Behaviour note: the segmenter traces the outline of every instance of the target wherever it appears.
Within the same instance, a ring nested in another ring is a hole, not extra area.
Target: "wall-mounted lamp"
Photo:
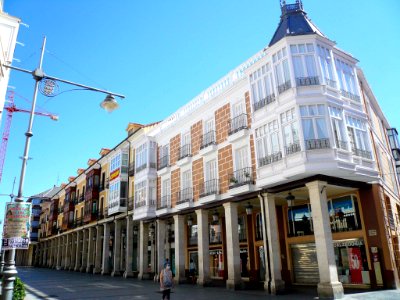
[[[245,206],[246,214],[248,215],[252,215],[253,209],[253,207],[250,203],[249,201],[246,207]]]
[[[294,205],[295,197],[291,194],[293,193],[289,192],[285,199],[286,199],[287,202],[289,207],[292,207]]]
[[[191,215],[189,215],[187,219],[187,224],[189,227],[193,225],[193,219]]]
[[[218,222],[219,218],[219,214],[217,210],[214,210],[214,213],[212,215],[213,222]]]

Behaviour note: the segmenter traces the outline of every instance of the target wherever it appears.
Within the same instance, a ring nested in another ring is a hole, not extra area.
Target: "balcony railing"
[[[216,144],[216,139],[215,137],[216,135],[214,130],[212,130],[202,135],[201,145],[200,147],[201,149],[205,148],[210,145]]]
[[[356,95],[344,90],[341,90],[341,94],[342,96],[350,99],[354,101],[360,102],[360,96]]]
[[[372,159],[372,153],[369,151],[361,149],[355,148],[357,147],[352,147],[352,151],[354,155],[362,157],[368,159]]]
[[[179,148],[179,160],[184,158],[186,157],[190,157],[192,156],[191,151],[191,144],[187,144],[182,146]]]
[[[222,243],[222,239],[221,234],[220,232],[217,232],[213,234],[210,234],[210,241],[209,239],[210,244],[220,244]]]
[[[275,94],[270,94],[272,95],[268,95],[264,98],[253,104],[253,110],[256,111],[269,104],[275,101],[276,99]]]
[[[128,210],[132,210],[134,207],[134,197],[129,197],[128,200]]]
[[[193,191],[192,187],[188,187],[190,188],[185,188],[177,192],[177,204],[181,204],[191,202],[193,199]]]
[[[315,139],[305,140],[306,148],[308,150],[323,149],[330,148],[330,140],[326,138],[321,138],[323,139]]]
[[[129,164],[128,175],[129,176],[134,176],[135,172],[135,163],[133,162]]]
[[[160,170],[169,166],[169,155],[165,155],[161,157],[160,156],[158,166],[158,170]]]
[[[337,86],[336,81],[326,78],[325,77],[326,84],[331,87],[333,88],[337,88]]]
[[[149,201],[143,200],[139,201],[135,201],[134,205],[135,207],[135,209],[147,206],[155,206],[156,204],[156,200],[152,199],[147,200]]]
[[[247,114],[241,114],[236,117],[230,120],[229,121],[229,130],[228,134],[231,135],[241,130],[246,129],[248,128],[247,119]]]
[[[233,188],[244,185],[248,184],[252,184],[254,183],[253,172],[251,167],[245,167],[247,168],[240,169],[229,175],[229,188]]]
[[[296,82],[297,86],[306,86],[315,85],[319,85],[319,80],[318,76],[312,76],[308,77],[298,77],[296,78]]]
[[[291,88],[291,84],[290,80],[286,81],[285,83],[278,85],[278,90],[279,94],[280,94]]]
[[[200,184],[200,197],[206,197],[204,196],[219,194],[219,180],[217,179],[214,179],[206,181],[204,183]]]
[[[285,147],[285,152],[286,156],[296,153],[301,151],[301,147],[299,143],[300,142],[294,142],[296,143],[289,144],[289,145]]]
[[[347,142],[345,141],[340,140],[336,140],[337,147],[344,150],[348,150]]]
[[[164,195],[165,196],[162,196],[160,201],[161,202],[157,203],[157,209],[160,209],[171,208],[171,195]]]
[[[147,168],[147,163],[145,163],[141,165],[136,167],[135,171],[136,173],[141,171]]]
[[[282,160],[282,152],[280,151],[275,153],[274,153],[265,157],[259,158],[259,167],[260,167],[271,164],[272,163]]]

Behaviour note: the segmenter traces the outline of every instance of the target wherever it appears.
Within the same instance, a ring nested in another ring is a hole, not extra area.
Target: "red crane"
[[[3,168],[6,155],[7,145],[9,137],[12,118],[14,112],[19,112],[30,113],[30,110],[22,109],[18,108],[14,103],[14,99],[15,93],[14,91],[8,91],[8,101],[9,105],[3,108],[7,111],[7,116],[1,142],[0,149],[0,183],[1,181],[3,172]],[[58,120],[58,115],[53,114],[49,113],[37,111],[33,113],[36,115],[48,117],[53,120]],[[19,97],[23,98],[22,96]]]

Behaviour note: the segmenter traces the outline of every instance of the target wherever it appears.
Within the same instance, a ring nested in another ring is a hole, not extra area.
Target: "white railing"
[[[236,82],[241,79],[245,76],[245,70],[250,67],[265,56],[266,52],[263,50],[261,50],[246,61],[230,72],[225,76],[212,85],[197,96],[188,103],[179,109],[174,113],[162,121],[154,130],[150,135],[154,136],[166,129],[179,120],[201,106],[209,102],[227,88],[231,86]]]

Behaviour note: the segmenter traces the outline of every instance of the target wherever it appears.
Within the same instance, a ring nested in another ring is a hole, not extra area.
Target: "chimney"
[[[85,170],[86,169],[79,168],[77,171],[78,176],[79,175],[82,174]]]
[[[72,176],[69,176],[68,179],[69,182],[75,181],[73,180],[77,177]]]
[[[102,148],[99,154],[101,155],[99,156],[104,156],[108,154],[111,150],[108,148]]]
[[[87,164],[89,167],[93,165],[97,160],[98,159],[92,159],[94,158],[88,160]]]

